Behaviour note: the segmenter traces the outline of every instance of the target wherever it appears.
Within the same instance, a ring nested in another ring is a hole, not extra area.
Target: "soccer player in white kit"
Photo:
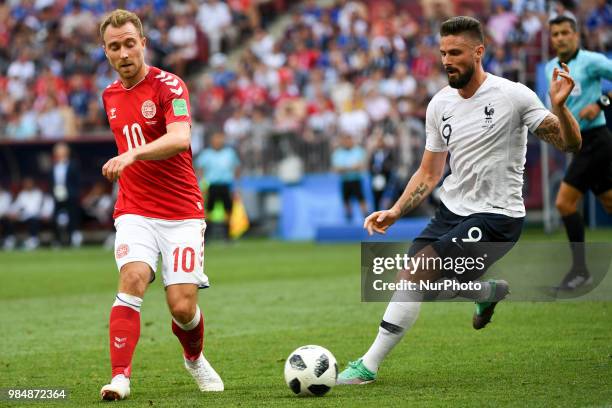
[[[440,26],[440,54],[450,84],[435,95],[428,106],[426,116],[426,148],[419,168],[412,177],[398,201],[388,210],[374,212],[365,219],[364,226],[370,233],[383,233],[398,219],[415,208],[435,188],[442,176],[449,152],[451,174],[446,177],[441,188],[441,205],[427,227],[414,241],[408,255],[443,258],[466,255],[466,242],[496,242],[502,251],[487,259],[487,267],[509,251],[520,236],[525,212],[522,196],[523,177],[528,131],[561,150],[575,152],[580,149],[581,139],[578,124],[564,104],[574,85],[567,66],[554,72],[550,89],[552,113],[545,108],[534,92],[524,86],[485,72],[481,64],[485,49],[481,24],[475,18],[461,16],[449,19]],[[422,299],[463,297],[476,301],[477,309],[473,317],[473,328],[481,330],[490,320],[496,304],[509,293],[507,281],[482,282],[481,290],[460,290],[450,293],[395,293],[385,312],[376,338],[367,352],[359,359],[350,363],[338,378],[338,384],[365,384],[376,380],[379,365],[417,319]],[[473,281],[483,274],[458,273],[452,270],[428,269],[421,264],[417,269],[401,271],[398,278],[414,282],[433,282],[443,279],[455,279],[461,282]]]

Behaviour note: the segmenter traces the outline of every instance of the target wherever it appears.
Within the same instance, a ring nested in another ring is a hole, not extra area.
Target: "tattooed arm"
[[[558,149],[565,152],[579,152],[581,145],[581,139],[579,127],[577,123],[567,108],[563,105],[565,111],[559,115],[550,114],[546,117],[535,131],[535,135],[542,140],[552,145]]]
[[[439,181],[443,173],[447,155],[447,152],[433,152],[425,150],[419,169],[414,173],[407,185],[403,193],[391,209],[397,212],[400,217],[405,215],[415,209],[432,191]]]
[[[553,72],[553,76],[549,91],[553,115],[548,115],[534,132],[537,137],[563,151],[568,152],[578,152],[581,147],[581,138],[579,125],[565,104],[568,97],[574,87],[574,80],[569,74],[569,68],[566,64],[562,64],[562,70],[555,68]]]
[[[413,175],[407,185],[403,193],[396,203],[388,210],[375,212],[369,215],[364,222],[364,226],[368,231],[370,235],[374,232],[383,234],[397,219],[415,209],[432,191],[442,177],[447,156],[447,152],[434,152],[425,150],[419,169]]]

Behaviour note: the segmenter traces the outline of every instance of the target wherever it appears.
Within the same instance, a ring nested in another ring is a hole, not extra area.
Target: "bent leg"
[[[179,340],[183,348],[185,359],[192,361],[198,359],[202,351],[204,335],[204,321],[203,316],[197,304],[198,290],[198,286],[194,284],[177,284],[166,287],[166,297],[169,309],[173,318],[172,323],[172,331]]]
[[[605,192],[599,195],[598,196],[598,200],[599,199],[605,210],[608,214],[612,214],[612,189],[610,189]]]

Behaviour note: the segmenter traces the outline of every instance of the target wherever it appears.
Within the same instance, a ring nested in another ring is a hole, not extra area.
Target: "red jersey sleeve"
[[[160,88],[160,104],[163,109],[166,125],[176,122],[188,122],[191,126],[191,110],[188,90],[184,82],[178,77],[168,73],[168,78],[162,81],[162,84]]]

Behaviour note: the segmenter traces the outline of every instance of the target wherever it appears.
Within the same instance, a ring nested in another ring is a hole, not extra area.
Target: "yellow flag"
[[[243,235],[248,229],[250,224],[249,223],[248,215],[241,199],[237,197],[233,201],[232,213],[231,213],[229,221],[230,236],[232,239],[236,239]]]

